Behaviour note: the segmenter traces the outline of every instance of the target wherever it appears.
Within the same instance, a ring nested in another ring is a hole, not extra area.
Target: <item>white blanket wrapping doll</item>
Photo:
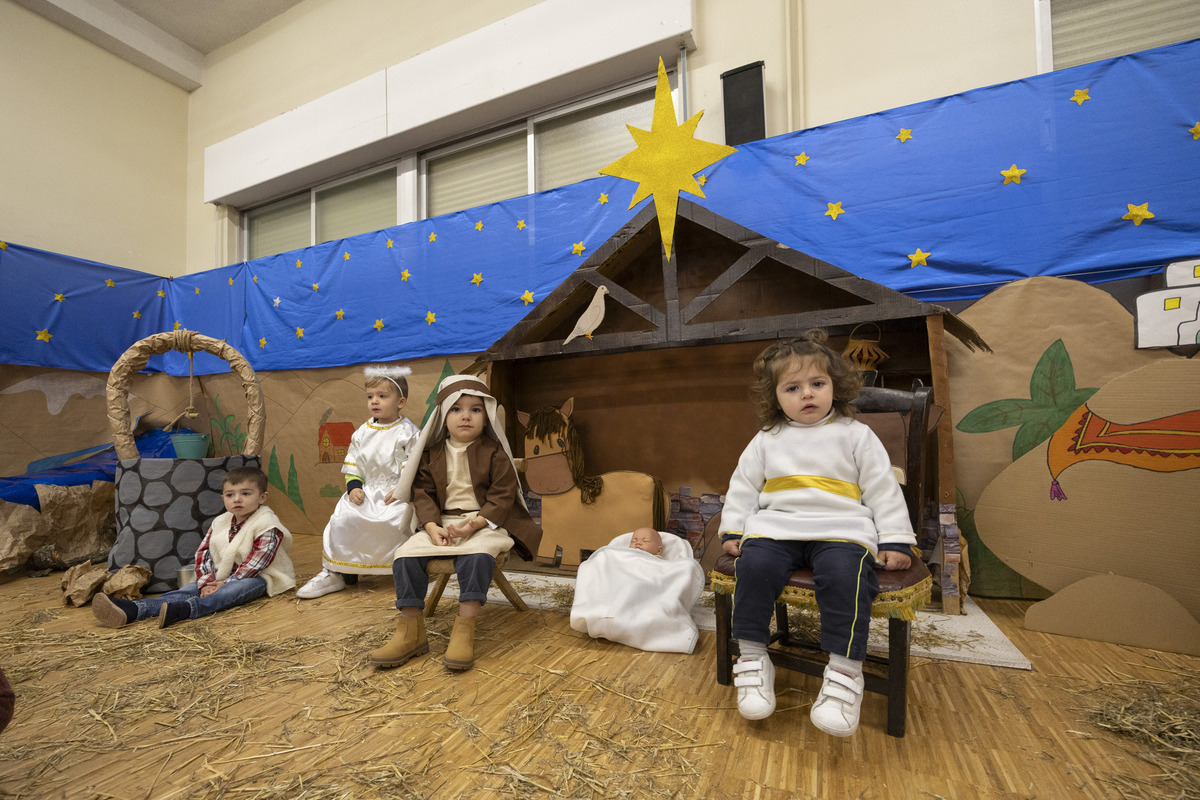
[[[663,554],[658,556],[630,546],[633,532],[616,537],[607,545],[595,551],[579,568],[570,620],[572,628],[595,638],[604,638],[646,651],[692,653],[698,638],[698,630],[690,611],[704,588],[704,574],[687,541],[671,533],[662,533]]]

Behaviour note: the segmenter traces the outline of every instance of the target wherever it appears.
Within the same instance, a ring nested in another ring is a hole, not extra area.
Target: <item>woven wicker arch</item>
[[[177,330],[152,335],[137,342],[125,351],[110,370],[106,393],[109,422],[117,455],[121,460],[139,457],[133,434],[127,396],[132,376],[144,368],[150,357],[173,349],[185,353],[208,352],[228,362],[232,370],[241,380],[246,397],[248,412],[248,434],[242,450],[243,455],[257,455],[261,449],[265,433],[265,408],[260,385],[254,370],[238,350],[223,341],[188,330]]]

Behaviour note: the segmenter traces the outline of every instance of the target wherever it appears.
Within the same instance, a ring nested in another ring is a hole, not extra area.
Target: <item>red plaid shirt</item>
[[[248,556],[237,568],[227,580],[238,580],[255,576],[272,563],[279,545],[282,540],[282,533],[277,529],[273,528],[257,537]],[[210,542],[213,531],[211,527],[197,550],[195,567],[197,576],[197,590],[202,589],[215,581],[215,565],[210,552]],[[235,519],[231,521],[229,541],[233,540],[243,526],[245,520],[239,523]]]

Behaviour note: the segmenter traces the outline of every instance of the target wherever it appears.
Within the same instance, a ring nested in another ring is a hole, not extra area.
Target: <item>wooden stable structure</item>
[[[842,348],[857,325],[875,324],[889,359],[878,368],[884,386],[909,390],[915,382],[933,387],[935,402],[945,408],[949,399],[944,336],[949,332],[971,347],[986,347],[976,333],[944,308],[916,300],[762,236],[683,199],[679,205],[672,258],[665,258],[654,208],[651,204],[625,225],[480,358],[487,363],[489,385],[509,411],[509,441],[521,442],[514,411],[528,411],[575,397],[575,418],[587,450],[590,473],[633,468],[659,477],[669,491],[681,485],[723,494],[738,456],[756,429],[747,395],[753,359],[767,341],[798,334],[814,326],[828,330],[832,347]],[[949,414],[942,414],[928,474],[937,475],[930,498],[936,529],[924,533],[924,547],[940,543],[942,568],[938,577],[945,611],[960,612],[959,543],[956,521]],[[601,285],[608,289],[604,318],[592,337],[564,342]]]

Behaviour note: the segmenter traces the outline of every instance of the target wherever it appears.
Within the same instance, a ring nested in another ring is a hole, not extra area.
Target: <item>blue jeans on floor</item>
[[[191,611],[189,617],[193,619],[209,615],[222,610],[251,602],[267,593],[267,583],[262,577],[255,576],[237,580],[228,580],[215,592],[202,598],[195,582],[152,598],[145,598],[133,601],[138,609],[137,621],[157,616],[163,603],[187,601]]]

